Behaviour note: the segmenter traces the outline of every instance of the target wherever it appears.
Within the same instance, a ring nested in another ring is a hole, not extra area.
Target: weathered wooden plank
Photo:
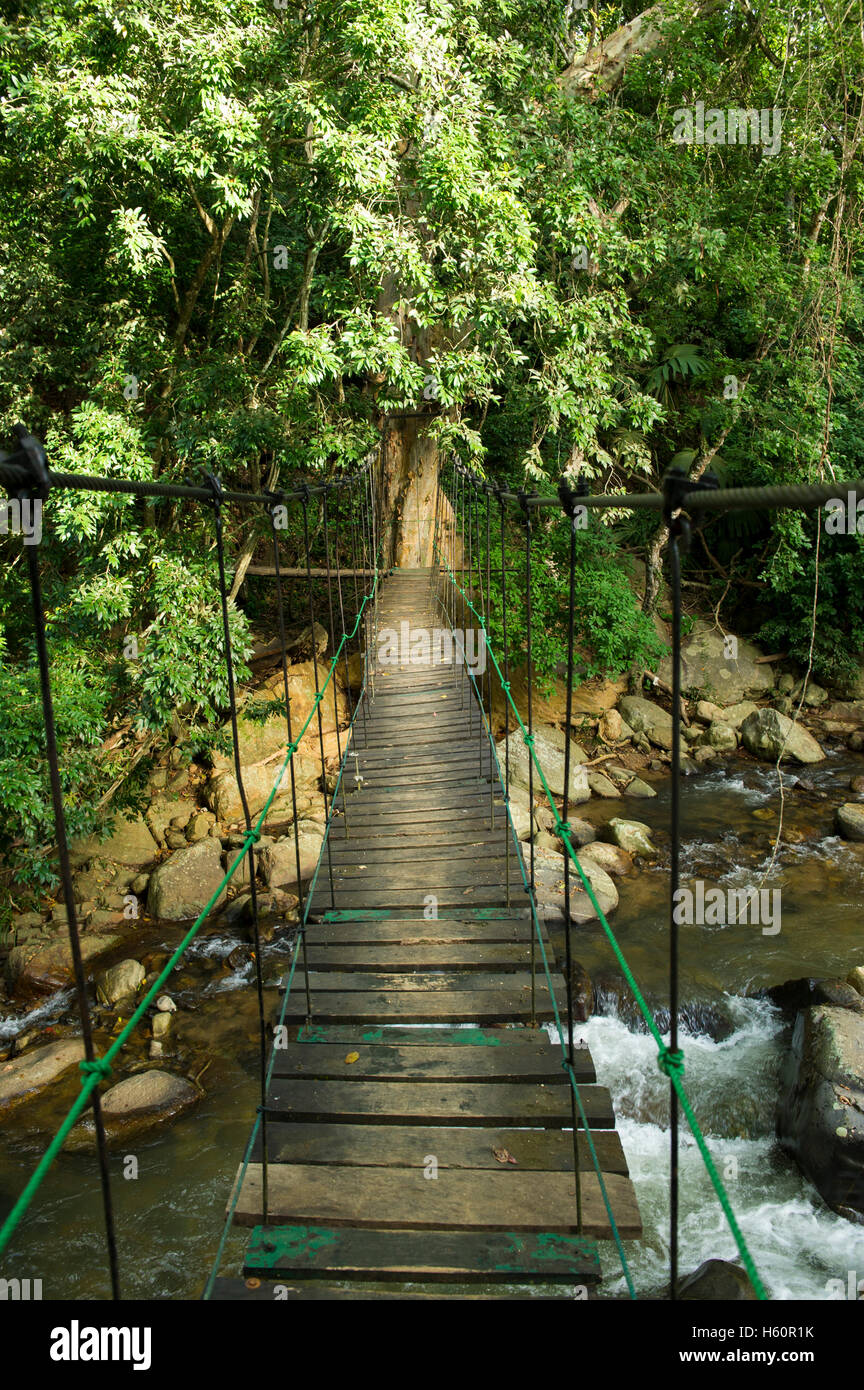
[[[246,1278],[219,1278],[214,1283],[209,1302],[235,1302],[334,1301],[421,1300],[444,1301],[450,1300],[485,1301],[491,1300],[572,1301],[573,1295],[569,1289],[561,1286],[512,1288],[496,1293],[487,1289],[481,1292],[471,1292],[461,1288],[420,1281],[392,1282],[389,1287],[380,1282],[370,1281],[366,1283],[356,1281],[329,1282],[323,1279],[286,1281],[259,1269],[259,1275]],[[592,1293],[586,1290],[586,1301],[592,1301]]]
[[[445,1169],[497,1169],[501,1166],[493,1151],[509,1151],[520,1169],[573,1173],[573,1130],[493,1127],[449,1127],[287,1122],[271,1119],[267,1125],[268,1156],[275,1161],[286,1163],[389,1167],[409,1167],[422,1164],[426,1154],[435,1153],[440,1172]],[[601,1171],[625,1174],[629,1171],[618,1133],[611,1129],[592,1129],[591,1137]],[[577,1132],[580,1171],[593,1170],[593,1161],[585,1133]],[[253,1161],[261,1161],[262,1146],[259,1132],[252,1154]]]
[[[298,1080],[274,1077],[268,1095],[268,1112],[302,1121],[311,1120],[387,1124],[536,1126],[570,1127],[571,1107],[567,1086],[500,1082],[460,1083],[435,1080],[423,1085],[404,1081]],[[614,1128],[614,1116],[607,1088],[589,1084],[580,1087],[580,1096],[590,1128]]]
[[[303,1043],[373,1044],[380,1043],[399,1046],[468,1046],[492,1048],[533,1046],[544,1047],[550,1043],[546,1029],[523,1026],[512,1026],[482,1029],[471,1025],[451,1028],[445,1025],[405,1027],[391,1025],[363,1028],[339,1025],[326,1027],[313,1023],[299,1029],[297,1041]]]
[[[396,856],[388,849],[380,849],[373,842],[356,840],[350,837],[332,845],[333,865],[360,865],[368,861],[369,865],[392,865],[394,857],[401,866],[413,863],[438,863],[442,855],[439,845],[409,845]],[[497,844],[480,844],[471,846],[471,860],[482,859],[500,859],[502,863],[506,863],[503,840]]]
[[[470,1046],[399,1046],[357,1043],[349,1052],[344,1045],[299,1042],[274,1050],[273,1077],[325,1080],[336,1080],[427,1083],[441,1080],[471,1083],[491,1080],[503,1083],[528,1082],[567,1086],[569,1080],[559,1057],[547,1041],[546,1046],[509,1047],[500,1056],[498,1049]],[[574,1071],[579,1083],[590,1084],[597,1080],[589,1051],[574,1049]]]
[[[575,1185],[572,1174],[531,1171],[450,1171],[434,1180],[425,1178],[423,1166],[410,1169],[351,1168],[268,1164],[268,1223],[420,1231],[483,1231],[577,1234]],[[642,1232],[640,1215],[631,1181],[617,1174],[603,1175],[621,1239],[638,1239]],[[611,1230],[596,1174],[581,1174],[584,1237],[611,1239]],[[239,1225],[257,1225],[263,1220],[260,1165],[248,1165],[233,1217]],[[332,1270],[333,1251],[327,1253]],[[246,1268],[250,1267],[251,1243]]]
[[[310,967],[309,978],[312,992],[320,991],[348,993],[381,993],[394,995],[407,992],[428,993],[451,993],[459,991],[474,993],[508,993],[517,998],[530,998],[532,976],[526,970],[505,972],[446,970],[389,972],[321,970]],[[547,997],[548,989],[538,961],[536,988],[537,997]],[[294,973],[292,989],[305,990],[305,972],[299,967]],[[555,992],[559,1003],[564,999],[563,986]]]
[[[509,990],[505,993],[469,990],[434,993],[426,991],[379,992],[359,991],[352,993],[321,991],[314,993],[314,1021],[326,1024],[334,1023],[375,1024],[392,1022],[426,1024],[439,1022],[454,1023],[469,1023],[485,1026],[510,1022],[530,1022],[532,1018],[530,998],[514,998]],[[295,987],[286,1004],[285,1023],[302,1023],[306,1021],[305,996]],[[538,989],[536,1003],[536,1022],[553,1021],[554,1013],[545,991]]]
[[[495,973],[527,969],[530,962],[530,947],[527,941],[517,944],[482,942],[459,944],[451,943],[408,947],[392,944],[371,945],[342,943],[326,945],[318,941],[317,928],[308,932],[307,959],[311,971],[395,971],[406,973],[444,969],[466,971],[490,971]]]
[[[523,959],[526,963],[530,953],[529,928],[525,923],[513,924],[482,923],[458,924],[441,919],[413,927],[395,925],[388,922],[365,922],[328,925],[317,922],[311,923],[306,931],[309,948],[345,945],[366,947],[391,946],[405,950],[421,950],[425,947],[450,945],[454,948],[484,943],[490,946],[515,947],[525,952]],[[544,933],[543,940],[548,957],[551,950],[551,943]]]
[[[333,863],[333,880],[339,890],[353,891],[357,889],[374,893],[383,892],[392,892],[398,889],[414,889],[420,896],[414,900],[421,902],[425,893],[436,893],[437,889],[498,888],[503,883],[506,872],[506,861],[502,858],[479,859],[474,866],[460,864],[457,860],[452,864],[424,861],[412,861],[404,865],[393,855],[390,867],[362,862],[358,864]]]

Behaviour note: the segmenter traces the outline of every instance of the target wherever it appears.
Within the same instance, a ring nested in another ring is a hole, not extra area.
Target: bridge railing
[[[47,501],[52,490],[75,489],[202,502],[213,508],[234,767],[245,827],[242,843],[216,889],[103,1055],[96,1056],[80,943],[60,775],[38,547],[27,544],[30,589],[58,854],[84,1049],[79,1092],[0,1229],[0,1254],[6,1249],[73,1128],[89,1105],[93,1112],[112,1296],[120,1298],[120,1278],[105,1128],[98,1087],[111,1076],[114,1063],[208,919],[243,862],[248,863],[260,1037],[260,1102],[243,1165],[244,1172],[260,1129],[263,1147],[262,1180],[265,1217],[267,1209],[267,1095],[275,1059],[265,1015],[260,926],[254,853],[274,801],[290,776],[300,926],[290,956],[289,972],[278,1027],[282,1023],[299,956],[303,953],[308,1017],[312,1009],[306,954],[306,930],[314,880],[304,902],[300,865],[299,825],[294,756],[316,719],[326,820],[321,850],[327,849],[331,894],[334,888],[328,835],[342,790],[342,815],[347,816],[344,774],[350,736],[365,704],[369,680],[370,612],[375,610],[380,578],[381,541],[371,460],[357,472],[316,485],[256,494],[225,490],[214,474],[206,474],[203,487],[51,472],[39,441],[18,427],[18,450],[0,456],[0,484],[15,499]],[[268,795],[253,823],[242,773],[223,532],[224,504],[264,509],[270,522],[288,747]],[[292,731],[283,594],[277,518],[291,503],[301,508],[315,695],[300,731]],[[308,507],[314,498],[318,502],[325,549],[330,644],[335,649],[322,680],[319,676]],[[350,527],[355,616],[352,625],[346,624],[338,531],[335,544],[335,568],[331,568],[330,529],[340,510]],[[321,706],[332,684],[339,774],[329,804]],[[343,753],[336,674],[341,658],[346,662],[344,684],[350,711]],[[354,702],[347,647],[355,640],[363,661],[363,680]],[[238,1182],[208,1288],[212,1287],[239,1188]],[[372,575],[372,583],[360,598],[357,574]],[[335,585],[342,633],[336,644]],[[324,853],[314,873],[317,881]]]

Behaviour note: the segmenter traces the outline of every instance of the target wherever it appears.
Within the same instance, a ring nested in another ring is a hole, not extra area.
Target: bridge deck
[[[507,820],[476,703],[461,666],[408,664],[377,668],[367,718],[358,720],[347,767],[354,790],[331,832],[332,895],[325,850],[306,929],[313,1022],[306,1021],[304,977],[298,971],[287,1005],[286,1022],[302,1025],[289,1047],[277,1049],[268,1104],[268,1210],[264,1221],[260,1138],[237,1199],[235,1222],[255,1227],[245,1258],[246,1281],[218,1280],[215,1297],[272,1297],[276,1279],[283,1297],[386,1296],[386,1282],[396,1280],[423,1296],[438,1297],[500,1283],[553,1295],[555,1286],[596,1285],[600,1272],[596,1242],[612,1236],[585,1138],[578,1133],[584,1229],[577,1229],[569,1087],[558,1050],[540,1026],[554,1015],[538,951],[532,989],[531,928],[515,848],[507,865]],[[576,1052],[576,1076],[621,1237],[639,1238],[641,1221],[607,1090],[597,1085],[590,1053],[583,1047]],[[379,604],[379,631],[406,623],[409,640],[443,625],[427,571],[399,570],[384,584]],[[555,995],[564,1014],[564,984],[546,939]]]

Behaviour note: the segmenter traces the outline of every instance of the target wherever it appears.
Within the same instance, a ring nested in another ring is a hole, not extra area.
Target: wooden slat
[[[546,1129],[491,1127],[448,1127],[286,1122],[273,1119],[267,1122],[268,1157],[284,1163],[388,1167],[408,1167],[421,1163],[426,1153],[435,1152],[440,1171],[448,1168],[494,1170],[502,1166],[492,1150],[507,1150],[515,1159],[519,1169],[573,1173],[573,1131]],[[591,1137],[601,1171],[628,1174],[627,1162],[617,1132],[609,1129],[591,1130]],[[584,1132],[578,1131],[577,1138],[580,1171],[593,1171],[593,1159]],[[251,1156],[260,1163],[262,1149],[260,1132]]]
[[[407,973],[442,969],[495,972],[525,970],[529,963],[530,947],[526,940],[517,944],[486,942],[461,944],[449,943],[419,946],[353,944],[343,943],[326,945],[317,943],[317,928],[312,928],[308,935],[307,959],[311,970],[358,971],[395,971]]]
[[[539,1291],[530,1287],[514,1288],[498,1293],[486,1289],[481,1292],[470,1292],[461,1287],[453,1289],[423,1281],[393,1282],[389,1287],[382,1283],[353,1281],[331,1282],[324,1280],[294,1280],[290,1282],[259,1269],[259,1275],[246,1278],[220,1278],[215,1280],[209,1302],[253,1302],[334,1301],[423,1300],[442,1301],[453,1300],[484,1301],[493,1300],[572,1301],[573,1293],[565,1287],[551,1287]],[[586,1291],[586,1301],[592,1301],[592,1292]]]
[[[316,990],[314,1001],[315,1020],[322,1023],[350,1022],[357,1024],[396,1022],[408,1023],[463,1022],[484,1026],[507,1022],[531,1022],[530,999],[517,999],[510,993],[463,991],[439,992],[409,991],[384,993],[359,991],[351,994]],[[295,987],[291,992],[285,1011],[285,1023],[302,1023],[307,1019],[304,994]],[[536,1019],[542,1022],[553,1020],[554,1014],[545,992],[538,989],[536,1003]]]
[[[455,1170],[435,1179],[425,1178],[423,1163],[414,1169],[323,1168],[319,1165],[268,1165],[268,1223],[422,1231],[485,1231],[577,1234],[575,1185],[571,1173]],[[630,1180],[614,1173],[603,1176],[621,1239],[637,1239],[643,1231]],[[584,1236],[608,1240],[612,1233],[596,1174],[581,1175]],[[234,1213],[238,1224],[257,1225],[263,1220],[260,1165],[249,1164]]]
[[[479,1125],[569,1127],[572,1121],[569,1088],[558,1085],[527,1085],[506,1082],[456,1083],[435,1080],[423,1085],[405,1081],[295,1080],[274,1077],[268,1095],[268,1112],[301,1121],[326,1120],[361,1123],[475,1126]],[[587,1085],[580,1087],[580,1096],[590,1128],[613,1128],[614,1118],[608,1091],[603,1086]]]
[[[468,1046],[496,1048],[503,1047],[547,1046],[549,1042],[549,1036],[545,1029],[515,1026],[492,1028],[432,1026],[404,1027],[390,1025],[360,1029],[352,1026],[336,1025],[326,1026],[311,1022],[299,1031],[297,1041],[307,1043],[370,1044],[379,1043],[396,1046]]]
[[[531,998],[531,974],[525,970],[508,972],[460,971],[446,972],[442,970],[429,971],[383,972],[318,970],[310,967],[309,978],[311,991],[341,992],[345,994],[364,993],[400,994],[408,992],[429,993],[480,992],[495,994],[508,992],[517,998]],[[294,973],[292,990],[305,990],[305,973],[298,968]],[[545,977],[538,972],[536,987],[537,998],[548,995]],[[562,985],[559,1002],[564,998]]]
[[[345,1044],[296,1043],[274,1050],[273,1077],[313,1079],[345,1079],[355,1083],[366,1079],[388,1083],[398,1081],[422,1084],[444,1080],[450,1083],[491,1081],[506,1082],[529,1082],[568,1086],[568,1076],[547,1040],[546,1044],[507,1048],[505,1055],[499,1057],[497,1049],[473,1046],[405,1046],[356,1044],[347,1051]],[[574,1048],[574,1071],[578,1081],[588,1084],[597,1081],[589,1051]]]
[[[514,923],[505,921],[473,922],[464,923],[441,918],[426,922],[404,923],[385,921],[349,921],[331,924],[324,922],[312,923],[307,930],[308,947],[332,944],[399,944],[412,947],[438,943],[467,944],[479,942],[514,944],[529,950],[529,935],[533,929],[527,921]],[[544,932],[544,940],[548,953],[550,946]]]

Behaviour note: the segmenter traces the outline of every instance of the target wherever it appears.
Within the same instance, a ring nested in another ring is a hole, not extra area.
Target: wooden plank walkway
[[[583,1206],[583,1232],[577,1231],[569,1086],[558,1048],[540,1025],[553,1019],[553,1007],[538,951],[532,976],[531,931],[516,849],[510,844],[510,906],[506,898],[508,820],[475,700],[461,665],[406,663],[376,668],[366,720],[358,719],[349,753],[347,816],[337,815],[331,831],[332,889],[325,852],[309,908],[308,963],[313,1019],[306,1020],[305,977],[298,968],[284,1016],[295,1040],[275,1051],[268,1105],[268,1210],[263,1213],[261,1135],[237,1197],[234,1220],[254,1229],[244,1262],[245,1280],[217,1280],[215,1298],[272,1298],[278,1280],[280,1297],[385,1297],[395,1282],[412,1297],[495,1296],[494,1285],[510,1286],[505,1297],[553,1296],[573,1285],[594,1286],[600,1278],[597,1242],[612,1234],[584,1135],[577,1134]],[[589,1051],[577,1049],[574,1071],[621,1237],[639,1238],[641,1221],[607,1090],[598,1085]],[[446,624],[433,597],[429,570],[397,570],[382,587],[377,624],[412,640]],[[565,990],[550,943],[544,935],[557,1007],[565,1013]]]

